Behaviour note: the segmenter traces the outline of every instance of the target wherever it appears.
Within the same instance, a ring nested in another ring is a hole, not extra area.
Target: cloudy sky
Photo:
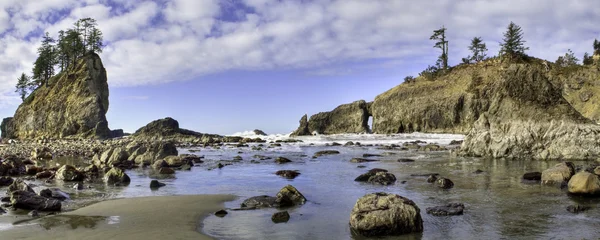
[[[121,128],[131,132],[152,120],[169,116],[179,120],[181,126],[203,132],[225,134],[258,128],[270,133],[288,133],[295,129],[301,116],[329,110],[338,105],[360,99],[373,100],[376,95],[399,84],[406,75],[416,75],[428,65],[434,63],[438,54],[429,38],[433,30],[443,25],[448,28],[450,64],[454,65],[469,54],[467,47],[471,38],[481,36],[488,46],[490,56],[496,54],[505,28],[511,20],[523,28],[530,55],[553,61],[571,48],[580,59],[584,52],[590,52],[594,38],[600,38],[600,4],[595,0],[444,0],[432,1],[390,0],[105,0],[1,0],[0,5],[0,117],[12,116],[21,100],[13,91],[17,76],[23,72],[30,74],[42,33],[47,32],[56,37],[58,30],[69,28],[78,18],[91,17],[96,19],[103,33],[106,46],[101,56],[107,70],[110,89],[110,108],[107,116],[111,128]]]

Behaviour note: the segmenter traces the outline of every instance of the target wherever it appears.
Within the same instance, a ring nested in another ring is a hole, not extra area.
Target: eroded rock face
[[[29,139],[42,137],[55,138],[73,137],[96,138],[110,138],[110,132],[105,115],[109,108],[108,98],[109,94],[106,71],[99,56],[95,54],[89,54],[77,62],[74,68],[50,79],[48,86],[43,86],[34,91],[18,108],[13,118],[3,120],[2,129],[2,136],[6,138]]]
[[[397,235],[423,231],[423,222],[420,213],[420,209],[413,201],[398,195],[380,192],[365,195],[357,201],[352,210],[350,217],[350,226],[354,234],[365,236],[376,236]]]
[[[349,104],[345,104],[341,105],[329,112],[322,112],[311,116],[309,120],[305,123],[306,115],[300,120],[300,127],[291,135],[309,135],[315,132],[321,134],[357,133],[369,133],[370,129],[368,125],[368,120],[370,115],[368,109],[368,104],[363,99]]]
[[[600,126],[594,124],[579,113],[562,97],[560,90],[553,86],[546,77],[543,70],[527,64],[513,64],[503,71],[499,80],[490,87],[489,91],[491,95],[489,110],[480,116],[462,144],[460,154],[468,156],[479,156],[499,158],[558,159],[596,159],[600,154],[600,145],[596,143],[600,134]]]

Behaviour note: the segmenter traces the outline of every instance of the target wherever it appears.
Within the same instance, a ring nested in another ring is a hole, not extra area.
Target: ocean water
[[[382,239],[597,239],[600,234],[600,200],[571,197],[558,187],[546,186],[520,180],[523,173],[533,171],[542,171],[556,164],[556,161],[514,161],[453,157],[450,151],[434,152],[383,150],[376,146],[364,146],[369,144],[386,145],[418,140],[446,146],[450,141],[464,139],[461,135],[415,133],[411,134],[381,135],[355,134],[298,137],[302,143],[282,143],[281,147],[268,148],[269,143],[263,143],[263,150],[251,150],[258,143],[242,148],[224,146],[219,149],[211,148],[180,149],[180,153],[190,153],[204,156],[205,163],[196,165],[189,171],[179,171],[173,176],[162,176],[149,169],[136,169],[127,171],[132,180],[130,186],[112,187],[101,185],[76,193],[64,186],[74,200],[67,202],[67,208],[74,208],[107,198],[193,194],[232,194],[238,196],[237,200],[224,204],[227,209],[238,208],[244,199],[260,195],[274,195],[285,185],[291,184],[304,194],[308,201],[305,205],[288,209],[291,217],[289,222],[276,224],[271,221],[271,215],[281,209],[263,209],[244,211],[228,210],[229,214],[222,218],[210,216],[203,221],[201,231],[218,239],[368,239],[352,235],[348,224],[351,210],[357,199],[369,193],[378,192],[395,193],[413,200],[419,207],[424,221],[424,232]],[[399,179],[394,185],[383,186],[354,182],[354,178],[372,168],[385,168]],[[428,207],[443,205],[458,201],[466,206],[463,216],[438,217],[429,215],[424,211]],[[426,178],[411,175],[426,173],[437,173],[452,180],[455,185],[452,189],[444,190],[426,182]],[[278,170],[299,170],[301,175],[291,181],[273,174]],[[371,158],[380,161],[364,163],[351,163],[350,158],[361,157],[364,153],[385,155]],[[573,203],[591,207],[589,211],[579,214],[572,214],[565,209]],[[247,137],[260,137],[269,141],[287,139],[287,135],[256,136],[248,132],[235,134]],[[158,190],[150,190],[148,186],[152,178],[168,184]],[[323,150],[339,150],[340,154],[312,158],[314,153]],[[333,142],[344,144],[348,141],[360,142],[362,146],[324,146]],[[274,159],[280,155],[293,161],[287,164],[275,164]],[[212,169],[218,162],[233,163],[221,169]],[[257,160],[253,155],[264,155],[273,159]],[[398,162],[399,158],[411,158],[416,162]],[[241,156],[243,160],[236,162],[230,162],[236,156]],[[576,165],[585,165],[585,162],[575,162]],[[484,171],[477,175],[476,170]]]

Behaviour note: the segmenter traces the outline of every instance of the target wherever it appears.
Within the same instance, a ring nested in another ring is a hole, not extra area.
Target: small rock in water
[[[341,146],[342,144],[335,142],[334,142],[330,145],[333,146]]]
[[[378,161],[380,160],[376,160],[361,158],[353,158],[349,161],[352,163],[357,163],[372,162]]]
[[[403,163],[410,162],[414,162],[416,161],[412,159],[402,158],[397,160],[399,162],[405,162]]]
[[[351,141],[349,141],[345,144],[343,145],[346,146],[351,146],[355,145],[355,143]]]
[[[361,165],[357,166],[357,168],[366,168],[366,166],[364,165]]]
[[[340,152],[336,150],[326,150],[322,151],[319,151],[314,154],[313,158],[315,158],[326,155],[330,155],[339,154]]]
[[[292,162],[292,161],[284,157],[278,157],[275,161],[275,163],[280,164],[282,164]]]
[[[166,186],[166,184],[162,183],[157,180],[152,180],[150,183],[150,188],[153,189],[157,189],[161,187]]]
[[[8,202],[6,203],[10,202],[10,198],[11,197],[8,196],[0,198],[0,202]]]
[[[240,161],[244,159],[242,157],[238,155],[238,156],[233,157],[234,162],[235,161]]]
[[[27,214],[31,217],[35,218],[40,216],[37,210],[33,210],[31,211]]]
[[[478,169],[472,173],[476,174],[480,174],[484,172],[483,170]]]
[[[446,178],[438,178],[436,182],[438,187],[444,189],[449,189],[453,187],[454,185],[454,183],[450,180]]]
[[[540,172],[527,172],[529,173],[525,173],[522,178],[525,180],[540,181],[541,179],[542,173]]]
[[[368,157],[380,157],[383,155],[377,154],[372,154],[366,153],[362,155],[364,156],[363,157],[367,158]]]
[[[75,189],[79,190],[83,190],[84,188],[84,187],[83,183],[79,182],[81,183],[77,183],[72,187]]]
[[[275,223],[281,223],[288,222],[290,218],[288,211],[281,211],[283,212],[278,212],[273,214],[271,220]]]
[[[0,214],[2,214],[7,213],[5,212],[7,211],[2,208],[0,208]]]
[[[578,213],[580,213],[586,211],[590,209],[591,208],[587,206],[575,205],[571,205],[566,208],[569,212],[577,214]]]
[[[221,218],[227,215],[228,213],[227,211],[222,209],[223,210],[220,210],[216,212],[215,211],[215,215],[218,217],[222,217]]]
[[[450,204],[442,206],[430,207],[426,209],[426,212],[434,216],[445,216],[462,215],[463,213],[464,208],[464,204],[460,203],[450,203]]]
[[[437,176],[438,175],[432,174],[428,176],[427,181],[428,183],[432,183],[436,181],[438,179]]]
[[[301,174],[296,170],[280,170],[275,173],[275,174],[282,177],[289,179],[293,179],[297,177],[297,176]]]

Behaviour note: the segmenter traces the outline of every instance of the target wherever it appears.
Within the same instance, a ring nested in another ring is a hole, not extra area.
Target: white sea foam
[[[465,135],[455,134],[439,134],[421,133],[417,132],[408,134],[343,134],[325,135],[303,136],[290,137],[289,134],[274,134],[265,136],[257,135],[252,131],[246,131],[233,134],[229,136],[237,136],[251,138],[259,138],[264,140],[271,141],[290,139],[296,139],[304,141],[297,145],[307,145],[311,144],[318,145],[324,145],[327,143],[337,142],[343,144],[349,141],[355,142],[359,142],[362,144],[400,144],[406,142],[414,141],[418,140],[427,142],[428,143],[435,143],[444,145],[448,144],[453,140],[463,140]]]

